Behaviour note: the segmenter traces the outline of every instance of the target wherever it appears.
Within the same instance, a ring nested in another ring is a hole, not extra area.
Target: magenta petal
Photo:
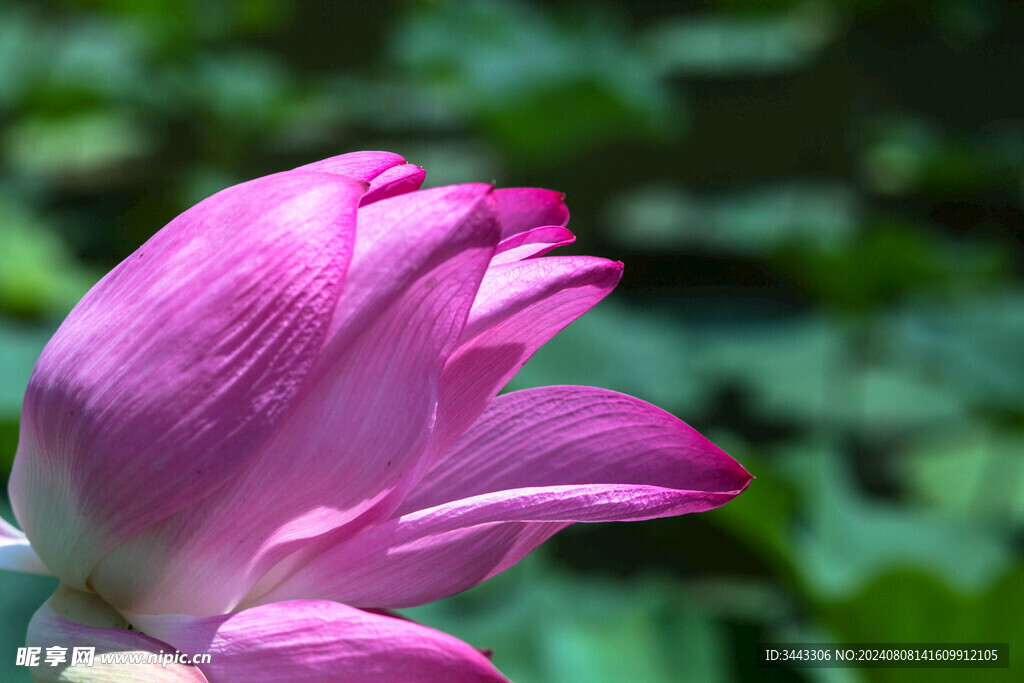
[[[457,351],[449,360],[442,375],[438,422],[439,439],[443,450],[471,425],[487,404],[533,354],[557,333],[604,298],[618,284],[623,264],[589,256],[571,256],[534,259],[491,267],[483,280]]]
[[[385,198],[417,190],[424,182],[425,172],[421,167],[411,164],[407,164],[401,156],[390,152],[360,151],[341,155],[298,167],[295,171],[312,171],[336,174],[369,183],[369,187],[360,204],[366,205]]]
[[[371,613],[331,601],[296,601],[265,605],[217,617],[195,618],[173,615],[156,615],[132,622],[184,651],[211,653],[211,663],[203,666],[213,680],[275,682],[324,681],[436,683],[459,682],[502,682],[507,680],[478,650],[451,636],[407,620]]]
[[[573,522],[632,521],[704,511],[723,505],[744,490],[751,477],[738,463],[677,418],[641,400],[613,392],[586,387],[549,387],[506,394],[498,398],[417,487],[392,519],[324,553],[261,599],[268,602],[303,595],[334,599],[357,605],[380,607],[405,607],[436,600],[466,589],[511,566],[559,529]]]
[[[569,212],[564,203],[564,195],[555,191],[537,188],[510,188],[495,190],[498,212],[502,227],[502,239],[539,227],[553,226],[565,228],[569,219]]]
[[[273,566],[296,551],[317,553],[310,545],[320,536],[358,520],[359,526],[388,518],[402,497],[406,486],[426,470],[418,464],[429,442],[436,409],[439,375],[458,340],[496,242],[498,230],[486,185],[464,185],[400,195],[360,208],[356,249],[333,320],[331,335],[312,374],[314,378],[296,400],[287,418],[249,467],[219,493],[130,540],[103,560],[92,577],[92,586],[118,607],[132,612],[208,615],[232,610]],[[291,564],[304,561],[300,555],[287,559]]]
[[[275,486],[296,491],[281,511],[294,510],[297,502],[309,510],[315,502],[339,511],[350,520],[374,506],[407,480],[428,444],[437,404],[439,378],[462,333],[494,249],[498,230],[488,185],[468,184],[432,189],[394,197],[360,208],[356,250],[342,297],[332,323],[332,334],[317,365],[318,381],[295,407],[292,417],[271,444],[265,468],[254,470],[253,493]]]
[[[318,172],[342,175],[355,180],[370,183],[389,170],[405,164],[405,159],[398,154],[380,151],[357,151],[336,156],[298,167],[293,171]]]
[[[108,628],[71,622],[56,612],[53,607],[54,598],[50,598],[35,614],[28,627],[27,646],[41,648],[39,666],[29,668],[35,681],[89,681],[117,683],[204,683],[208,680],[200,668],[170,661],[164,666],[161,660],[151,663],[145,660],[150,656],[176,655],[175,647],[138,632],[124,628]],[[95,648],[92,667],[81,664],[72,665],[74,648]],[[46,664],[45,657],[49,647],[67,648],[64,654],[65,662],[52,666]],[[103,662],[104,656],[125,657],[121,662]],[[195,651],[185,653],[189,655],[200,653]],[[137,657],[133,664],[129,657]]]
[[[294,400],[319,355],[352,253],[357,205],[365,184],[323,173],[296,172],[265,177],[224,190],[180,215],[106,276],[76,306],[44,350],[30,380],[23,407],[20,443],[9,488],[16,515],[43,561],[65,581],[81,589],[94,563],[123,539],[209,495],[244,470]]]
[[[390,197],[418,190],[425,179],[425,171],[421,167],[411,164],[404,164],[390,168],[382,173],[371,181],[370,188],[362,200],[361,205],[366,205]]]
[[[494,400],[472,427],[418,485],[397,513],[431,507],[472,496],[521,487],[618,484],[659,487],[684,494],[702,492],[722,504],[743,490],[752,477],[741,465],[685,423],[669,413],[642,400],[616,392],[591,387],[565,386],[536,388],[503,395]],[[642,500],[639,506],[629,513],[629,519],[644,519]]]
[[[32,548],[24,533],[19,530],[4,520],[0,518],[0,570],[16,571],[28,573],[51,575],[51,573]]]
[[[555,226],[545,226],[515,234],[499,243],[495,256],[492,260],[492,266],[508,263],[542,255],[558,247],[566,245],[575,241],[575,237],[567,228]]]

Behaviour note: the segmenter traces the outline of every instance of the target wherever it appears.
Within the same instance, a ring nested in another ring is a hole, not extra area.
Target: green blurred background
[[[0,5],[0,467],[6,477],[15,451],[21,397],[36,356],[60,320],[93,282],[181,210],[228,184],[354,149],[388,149],[427,169],[427,185],[478,180],[566,191],[578,242],[567,250],[624,260],[626,273],[616,293],[543,349],[514,382],[515,387],[560,383],[591,384],[631,393],[673,411],[736,456],[758,478],[737,501],[708,514],[634,524],[573,527],[493,582],[409,614],[494,651],[494,661],[515,681],[847,681],[996,679],[1007,671],[758,670],[754,647],[764,641],[1001,642],[1024,645],[1024,281],[1024,8],[995,0],[942,0],[914,3],[861,0],[540,3],[113,0],[46,2],[8,0]],[[28,618],[53,588],[52,581],[0,572],[0,680],[28,680],[13,664]]]

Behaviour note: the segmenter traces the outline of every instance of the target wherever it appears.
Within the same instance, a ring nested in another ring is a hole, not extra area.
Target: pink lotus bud
[[[539,347],[610,292],[619,280],[622,264],[588,256],[540,257],[573,239],[561,194],[539,189],[496,190],[477,183],[418,191],[424,172],[393,153],[352,153],[228,188],[181,214],[99,282],[72,311],[39,358],[26,395],[10,494],[23,533],[0,525],[0,567],[53,573],[64,585],[33,619],[28,640],[46,645],[95,645],[116,650],[210,652],[210,664],[167,670],[185,680],[504,680],[479,651],[443,633],[366,609],[408,607],[450,596],[507,569],[560,529],[575,522],[632,521],[709,510],[739,495],[751,478],[744,468],[678,419],[638,399],[590,387],[549,387],[495,396]]]

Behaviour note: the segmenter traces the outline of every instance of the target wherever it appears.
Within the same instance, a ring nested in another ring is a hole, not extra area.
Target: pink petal
[[[207,615],[231,611],[274,565],[332,530],[350,536],[359,526],[386,519],[422,471],[414,472],[428,444],[436,408],[439,376],[460,335],[497,239],[497,224],[490,206],[488,185],[466,185],[428,190],[382,200],[360,209],[356,250],[332,324],[331,335],[312,374],[316,378],[297,400],[285,422],[247,470],[236,477],[221,492],[136,537],[107,557],[92,576],[92,586],[116,606],[133,612]],[[304,555],[295,555],[289,563],[304,563]]]
[[[221,616],[198,618],[169,615],[150,616],[132,622],[187,652],[210,652],[211,663],[202,667],[214,680],[275,682],[310,681],[344,681],[428,683],[506,681],[484,655],[469,645],[451,636],[407,620],[367,612],[330,601],[297,601],[267,605]]]
[[[200,668],[171,662],[166,665],[146,661],[149,655],[176,655],[175,647],[138,632],[122,628],[107,628],[70,621],[54,610],[54,598],[50,598],[35,614],[28,627],[27,646],[41,648],[39,665],[28,669],[36,681],[92,681],[118,683],[171,683],[204,682],[208,680]],[[72,666],[73,648],[95,648],[93,665],[77,664]],[[51,667],[46,662],[47,647],[66,647],[65,662]],[[121,663],[103,663],[102,658],[112,653],[126,658],[139,657],[134,664],[128,658]],[[186,655],[199,654],[202,650],[194,650]]]
[[[411,164],[403,164],[384,171],[371,182],[369,191],[363,198],[361,203],[363,206],[386,198],[418,190],[425,179],[425,171],[421,167]]]
[[[751,477],[742,466],[677,418],[643,401],[613,392],[586,387],[549,387],[501,395],[419,485],[391,520],[325,552],[260,600],[283,600],[299,594],[382,608],[405,607],[436,600],[466,589],[513,565],[557,530],[573,522],[632,521],[704,511],[723,505],[744,490]]]
[[[457,351],[448,361],[441,379],[441,396],[438,419],[439,442],[443,451],[469,427],[495,395],[543,344],[606,296],[618,284],[623,264],[589,256],[571,256],[534,259],[491,267],[483,280]]]
[[[265,177],[224,190],[182,214],[107,275],[78,304],[44,350],[31,379],[23,407],[21,436],[10,485],[13,507],[40,557],[63,580],[81,589],[97,560],[123,539],[209,495],[248,466],[264,441],[275,431],[317,360],[353,249],[356,208],[365,184],[330,174],[299,172]]]
[[[495,256],[492,260],[492,266],[508,263],[542,255],[555,248],[569,244],[575,241],[575,237],[567,228],[555,226],[548,226],[536,228],[510,236],[499,243]]]
[[[412,164],[407,164],[401,156],[390,152],[360,151],[341,155],[302,166],[295,170],[302,171],[314,171],[338,174],[369,183],[369,189],[362,199],[361,204],[366,205],[385,198],[417,190],[422,184],[425,177],[424,169]]]
[[[0,570],[17,571],[21,572],[48,575],[53,575],[32,548],[24,533],[0,517]]]
[[[502,227],[502,240],[537,227],[555,226],[565,228],[569,219],[569,212],[564,203],[564,195],[555,191],[537,188],[509,188],[495,191],[495,198],[498,204],[498,212]]]
[[[399,155],[394,153],[381,151],[358,151],[332,157],[298,167],[295,171],[318,172],[342,175],[355,180],[370,183],[389,170],[405,164],[405,159]]]

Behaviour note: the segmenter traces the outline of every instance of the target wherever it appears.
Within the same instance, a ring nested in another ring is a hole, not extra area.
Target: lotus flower
[[[62,585],[29,623],[29,646],[96,646],[99,651],[211,653],[209,665],[160,667],[40,665],[36,676],[229,681],[370,680],[437,681],[505,680],[480,651],[454,638],[386,611],[426,603],[466,590],[515,564],[554,533],[575,522],[632,521],[710,510],[738,496],[751,478],[744,468],[677,418],[633,397],[590,387],[549,387],[497,395],[504,385],[541,345],[608,294],[619,281],[622,264],[590,256],[540,257],[573,240],[561,194],[541,189],[498,189],[478,183],[419,190],[425,172],[392,153],[368,152],[344,155],[227,188],[178,216],[99,282],[73,310],[44,350],[28,385],[9,493],[22,532],[5,522],[0,530],[0,568],[54,574]]]

